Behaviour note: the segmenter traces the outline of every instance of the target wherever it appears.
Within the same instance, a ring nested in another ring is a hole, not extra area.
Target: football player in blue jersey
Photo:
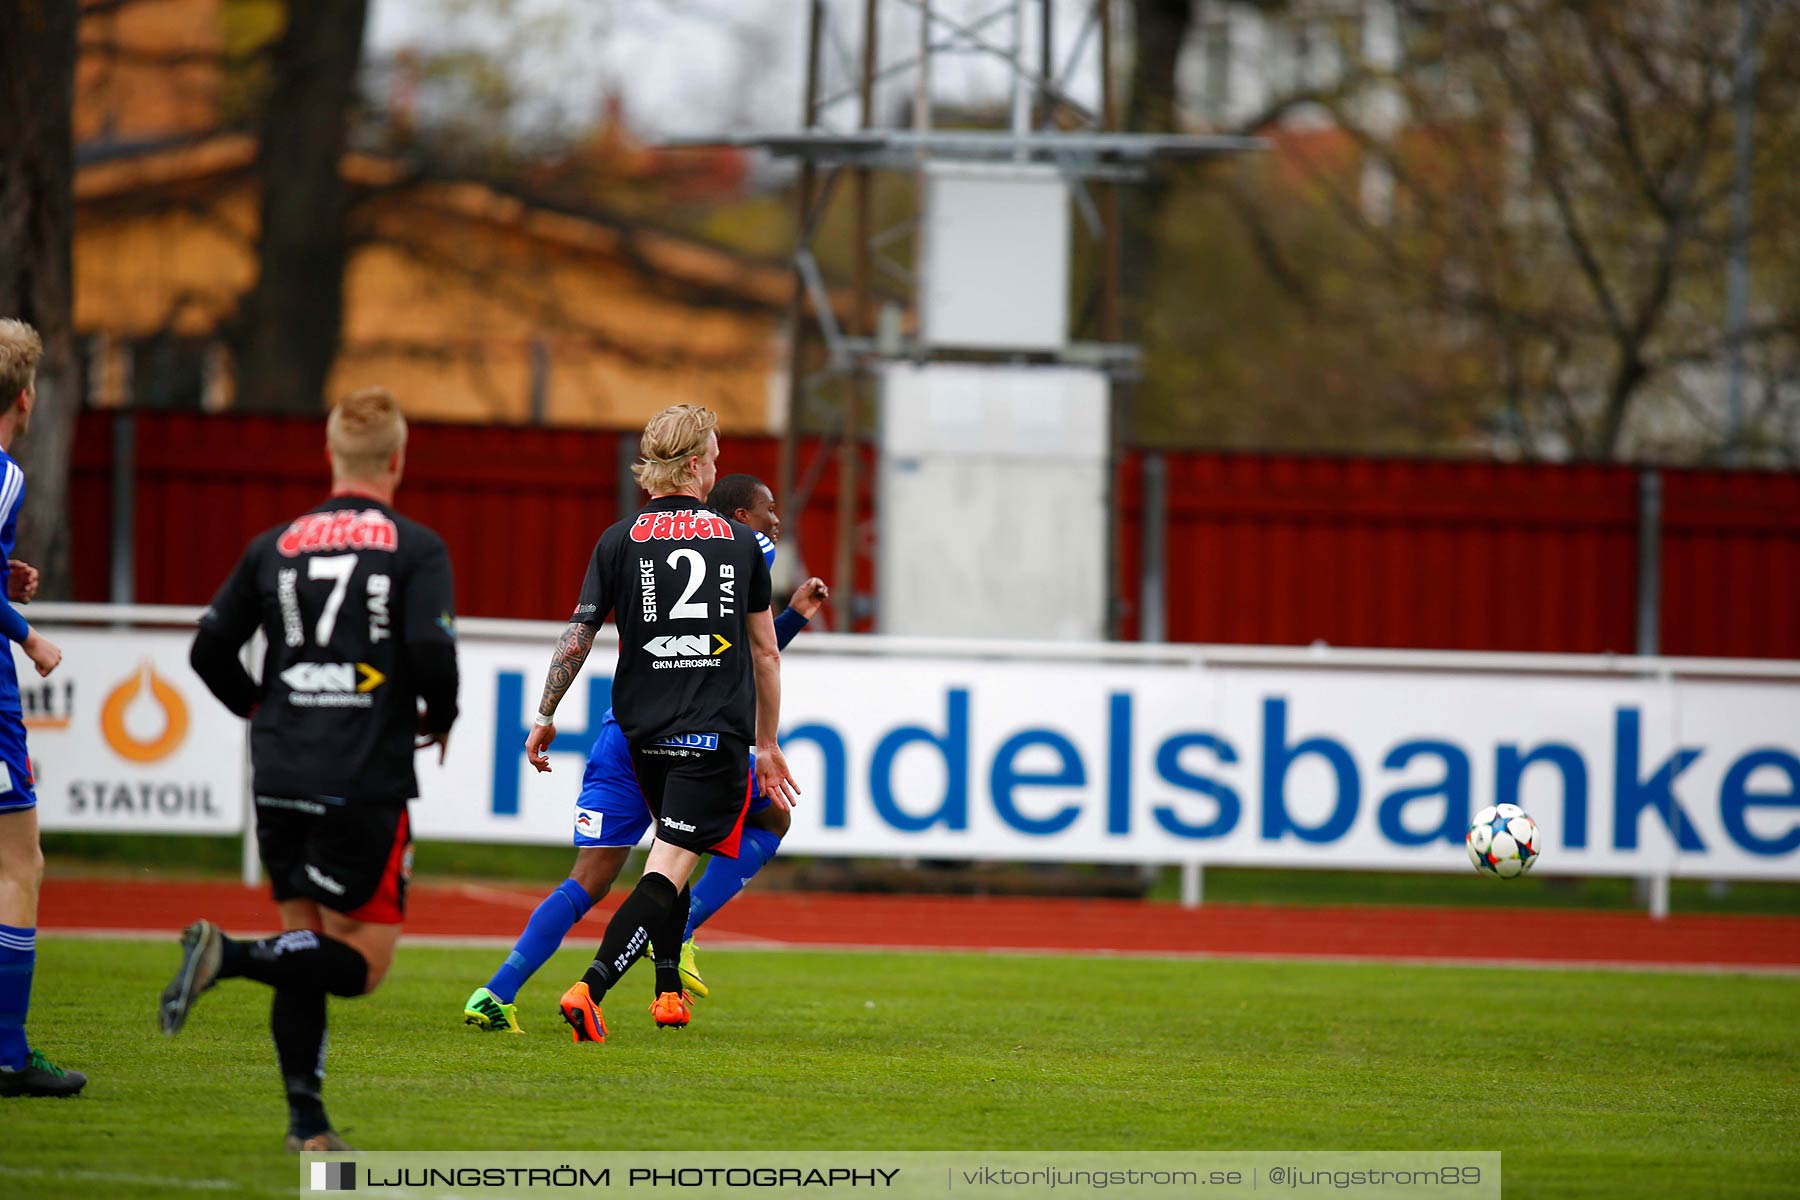
[[[61,1069],[27,1044],[25,1028],[35,963],[36,909],[43,868],[34,793],[14,657],[9,650],[0,656],[0,1096],[69,1096],[80,1092],[87,1081],[83,1073]],[[34,377],[43,346],[31,326],[14,319],[0,319],[0,514],[0,557],[8,562],[6,597],[0,597],[0,632],[23,650],[41,676],[48,676],[61,661],[61,650],[32,628],[8,600],[29,600],[37,585],[37,572],[24,563],[11,561],[25,489],[24,473],[9,454],[15,440],[27,430],[36,398]]]
[[[575,812],[573,840],[578,852],[569,878],[539,904],[510,953],[486,985],[475,989],[463,1008],[464,1022],[485,1031],[520,1032],[515,1001],[518,990],[553,954],[576,923],[607,893],[630,853],[648,831],[652,815],[637,782],[627,742],[609,709],[588,758]],[[774,856],[789,826],[789,813],[770,803],[757,788],[753,792],[736,859],[714,856],[692,890],[690,915],[681,951],[680,969],[683,986],[695,996],[708,995],[694,960],[693,931],[729,901]],[[754,529],[767,561],[772,564],[781,530],[771,489],[751,475],[737,474],[718,478],[707,498],[711,508]],[[829,590],[819,578],[809,578],[794,592],[788,608],[774,619],[777,641],[783,649],[828,599]]]

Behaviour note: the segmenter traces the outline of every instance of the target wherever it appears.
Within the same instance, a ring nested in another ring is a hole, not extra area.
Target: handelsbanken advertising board
[[[191,634],[175,631],[118,631],[45,628],[65,655],[57,670],[45,680],[16,646],[13,653],[42,829],[152,833],[228,834],[244,827],[245,725],[216,702],[186,663]]]
[[[1800,683],[1551,675],[1014,662],[978,659],[854,657],[800,651],[783,657],[783,748],[804,792],[785,849],[802,854],[1282,865],[1468,871],[1462,839],[1471,814],[1490,803],[1518,802],[1534,816],[1547,838],[1539,872],[1800,878]],[[420,763],[425,799],[414,811],[419,836],[568,844],[584,758],[610,699],[611,644],[601,642],[560,710],[550,775],[534,773],[520,754],[550,652],[543,644],[464,642],[461,719],[446,770]]]

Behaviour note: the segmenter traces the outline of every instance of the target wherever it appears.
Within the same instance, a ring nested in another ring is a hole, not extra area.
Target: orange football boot
[[[560,1015],[571,1027],[573,1032],[572,1041],[576,1043],[587,1042],[604,1043],[606,1034],[604,1023],[600,1008],[593,1000],[588,985],[579,980],[565,992],[560,1003]]]
[[[665,1028],[681,1028],[689,1024],[691,1018],[692,998],[686,990],[678,992],[661,992],[650,1007],[650,1011],[658,1027]]]

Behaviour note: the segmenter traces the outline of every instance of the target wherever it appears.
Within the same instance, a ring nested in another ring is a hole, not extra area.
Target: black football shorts
[[[260,853],[276,902],[307,898],[353,919],[378,924],[402,923],[412,859],[409,815],[406,801],[339,803],[258,795],[256,799],[257,835]]]
[[[638,783],[651,812],[655,837],[685,849],[735,858],[751,793],[748,747],[742,740],[719,733],[684,733],[633,746],[631,752]]]

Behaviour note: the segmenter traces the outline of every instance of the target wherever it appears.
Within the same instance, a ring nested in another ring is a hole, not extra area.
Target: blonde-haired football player
[[[68,1096],[79,1092],[87,1081],[82,1073],[62,1070],[28,1045],[24,1031],[35,964],[36,909],[43,867],[31,772],[13,655],[0,653],[0,1096]],[[0,598],[0,632],[23,649],[43,677],[59,665],[62,652],[29,625],[7,600],[29,600],[37,585],[37,572],[25,564],[11,560],[25,489],[24,473],[9,455],[15,440],[26,432],[36,400],[35,376],[43,345],[36,331],[22,321],[0,318],[0,555],[9,560],[7,598]]]

